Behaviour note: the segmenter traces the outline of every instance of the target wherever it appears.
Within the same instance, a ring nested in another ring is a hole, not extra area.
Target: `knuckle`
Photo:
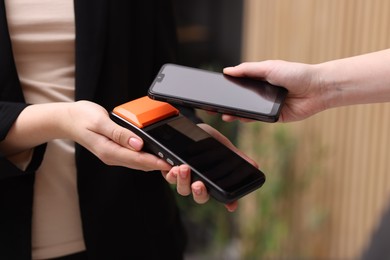
[[[101,161],[107,165],[113,166],[112,165],[115,163],[112,160],[112,159],[109,153],[105,151],[99,151],[97,154],[97,156]]]
[[[122,129],[114,128],[112,131],[111,137],[112,135],[112,140],[117,143],[121,143],[121,139],[122,141],[125,135],[124,131]]]
[[[144,155],[141,153],[136,153],[134,157],[133,158],[133,163],[137,164],[135,165],[146,166],[144,162]]]
[[[180,195],[185,196],[189,196],[191,193],[192,192],[188,189],[182,188],[177,188],[177,191]]]

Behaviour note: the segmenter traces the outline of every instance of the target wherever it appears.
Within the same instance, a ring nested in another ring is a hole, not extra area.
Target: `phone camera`
[[[161,82],[164,78],[165,74],[161,73],[159,74],[158,74],[156,78],[157,82]]]

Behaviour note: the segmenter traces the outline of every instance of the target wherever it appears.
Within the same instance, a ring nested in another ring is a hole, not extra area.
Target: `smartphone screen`
[[[280,111],[287,93],[286,89],[282,87],[273,85],[268,82],[246,78],[233,77],[216,72],[173,64],[164,64],[149,89],[148,96],[154,99],[164,101],[174,104],[185,105],[207,110],[263,121],[272,122],[276,122],[279,117]]]
[[[188,164],[191,168],[193,180],[201,180],[206,186],[210,195],[219,201],[224,203],[228,203],[237,200],[247,194],[262,186],[265,181],[265,177],[264,173],[241,157],[235,152],[214,138],[187,118],[182,115],[175,116],[150,125],[141,129],[113,114],[111,114],[112,119],[121,125],[126,127],[144,139],[146,151],[150,151],[162,158],[173,165]]]
[[[199,127],[195,125],[188,119],[182,116],[177,116],[175,120],[145,128],[145,131],[150,134],[153,138],[182,159],[187,164],[191,166],[202,179],[208,179],[217,188],[229,195],[234,197],[248,191],[252,188],[257,187],[265,181],[264,176],[259,170],[233,151],[221,143]]]

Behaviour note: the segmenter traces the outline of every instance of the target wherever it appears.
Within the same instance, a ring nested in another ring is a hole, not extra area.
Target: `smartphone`
[[[178,105],[182,105],[217,112],[223,114],[228,114],[239,117],[268,122],[275,122],[278,120],[287,92],[284,87],[272,85],[266,81],[257,80],[241,77],[233,77],[221,73],[174,64],[164,64],[156,76],[148,91],[148,96],[153,99]]]
[[[110,116],[113,121],[126,128],[132,131],[144,140],[144,151],[155,154],[173,166],[177,165],[186,164],[190,166],[191,170],[192,181],[199,180],[204,183],[210,195],[222,203],[230,203],[261,187],[265,181],[265,174],[248,162],[235,152],[209,134],[186,117],[179,113],[177,109],[169,103],[153,100],[146,96],[115,107],[110,113]]]

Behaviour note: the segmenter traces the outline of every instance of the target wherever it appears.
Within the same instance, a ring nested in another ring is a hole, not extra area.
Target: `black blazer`
[[[118,105],[138,97],[146,95],[148,86],[162,64],[175,61],[176,44],[174,20],[170,0],[76,0],[75,5],[76,31],[76,100],[88,100],[96,102],[109,110]],[[145,173],[121,167],[111,167],[104,164],[97,158],[81,146],[77,145],[76,152],[78,187],[83,229],[89,259],[181,259],[185,246],[185,233],[182,226],[172,189],[158,172],[152,173]],[[31,258],[31,220],[34,173],[41,162],[45,149],[45,144],[35,148],[33,159],[26,171],[19,170],[3,156],[0,157],[0,259],[13,259],[22,260]],[[0,1],[0,141],[4,139],[11,126],[21,111],[26,107],[15,67],[6,20],[4,1]],[[196,120],[192,110],[184,113]]]

